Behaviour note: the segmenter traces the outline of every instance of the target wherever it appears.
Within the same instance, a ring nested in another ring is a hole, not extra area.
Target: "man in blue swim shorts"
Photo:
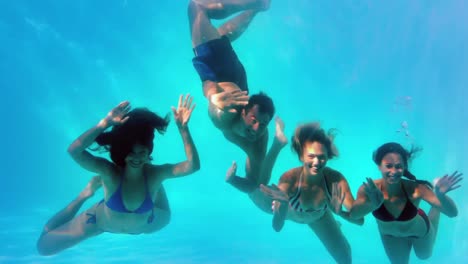
[[[282,122],[278,119],[281,140],[275,140],[267,156],[268,133],[267,128],[275,113],[275,109],[272,99],[263,92],[249,96],[249,89],[245,69],[230,43],[236,39],[243,33],[258,12],[268,10],[271,0],[239,0],[211,1],[193,0],[189,3],[188,12],[192,44],[194,53],[193,64],[202,81],[204,96],[209,100],[209,116],[216,127],[221,130],[225,138],[245,151],[247,155],[246,172],[246,177],[235,176],[236,164],[234,163],[225,179],[236,188],[246,193],[250,193],[257,189],[260,184],[267,184],[272,170],[261,166],[272,166],[271,162],[264,162],[269,155],[274,162],[279,151],[287,142],[282,132]],[[211,19],[223,19],[237,13],[239,13],[217,29],[212,23]],[[260,174],[267,171],[265,175]]]

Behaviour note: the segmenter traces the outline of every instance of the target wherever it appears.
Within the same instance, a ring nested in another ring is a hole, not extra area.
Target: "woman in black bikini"
[[[302,166],[289,170],[282,175],[278,186],[261,186],[262,191],[273,200],[272,208],[273,212],[273,228],[277,231],[281,230],[286,219],[299,223],[307,224],[316,234],[337,263],[351,263],[351,250],[348,242],[331,212],[357,224],[362,224],[364,219],[354,220],[349,218],[349,212],[354,200],[349,188],[348,182],[340,172],[326,166],[327,161],[337,155],[337,151],[332,141],[332,137],[323,130],[318,123],[310,123],[297,127],[292,140],[292,147],[302,162]],[[344,205],[348,212],[341,209]]]
[[[418,180],[408,169],[408,163],[411,157],[418,149],[406,150],[398,143],[385,143],[374,152],[373,159],[382,174],[382,178],[374,181],[369,178],[359,189],[357,198],[352,207],[351,216],[360,218],[371,212],[377,220],[378,227],[386,253],[392,263],[408,263],[411,250],[413,247],[417,258],[426,259],[432,255],[432,251],[438,227],[440,211],[450,217],[455,217],[458,212],[455,203],[445,194],[459,187],[458,183],[462,180],[461,173],[455,172],[450,176],[446,175],[439,179],[432,191],[432,185],[426,181]],[[432,207],[428,215],[418,207],[421,200],[428,202]]]

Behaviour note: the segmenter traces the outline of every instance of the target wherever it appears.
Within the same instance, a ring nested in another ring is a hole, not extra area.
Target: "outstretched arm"
[[[286,219],[288,215],[289,207],[289,202],[288,191],[292,183],[292,176],[293,170],[290,170],[281,176],[278,186],[274,185],[268,186],[264,185],[260,185],[261,191],[267,196],[272,199],[272,207],[273,215],[272,226],[275,231],[280,232],[284,225]]]
[[[187,160],[176,164],[168,164],[160,166],[161,172],[163,178],[171,178],[185,176],[195,172],[200,169],[200,162],[198,152],[196,148],[188,128],[188,123],[191,116],[192,112],[195,107],[195,104],[192,105],[193,98],[189,95],[187,95],[184,100],[182,94],[179,98],[178,109],[172,108],[174,115],[175,120],[183,140],[185,152]]]
[[[421,184],[417,187],[421,194],[422,199],[426,201],[434,207],[438,209],[443,213],[450,217],[454,217],[458,215],[458,210],[453,200],[446,195],[447,193],[460,187],[460,185],[456,185],[463,179],[462,174],[455,171],[451,176],[446,175],[439,179],[435,185],[434,192],[425,185]]]
[[[340,178],[338,182],[334,182],[332,186],[332,193],[330,199],[331,206],[334,213],[340,216],[346,220],[352,223],[359,225],[364,225],[364,219],[363,217],[355,219],[350,216],[350,212],[352,208],[354,201],[355,201],[350,190],[349,185],[346,179],[340,174],[339,176]],[[341,209],[344,206],[346,210]]]
[[[367,182],[364,182],[362,186],[358,190],[357,198],[354,202],[349,213],[350,217],[356,219],[361,218],[380,207],[384,200],[382,192],[377,187],[372,179],[366,178]]]
[[[107,116],[96,125],[84,133],[69,146],[68,151],[72,158],[81,166],[85,169],[103,175],[109,175],[114,165],[106,159],[94,156],[86,150],[96,139],[96,138],[108,128],[114,125],[124,123],[129,117],[124,117],[130,109],[130,104],[128,101],[124,101],[110,111]]]

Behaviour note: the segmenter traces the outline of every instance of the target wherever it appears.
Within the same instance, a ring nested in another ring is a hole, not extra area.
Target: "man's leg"
[[[219,35],[227,35],[231,42],[232,42],[241,36],[245,31],[246,30],[253,19],[258,12],[257,10],[248,10],[241,13],[228,21],[218,28]]]
[[[223,1],[218,3],[204,4],[198,2],[200,1],[192,0],[189,4],[188,12],[191,36],[192,40],[192,46],[195,47],[201,44],[220,37],[222,35],[228,35],[231,39],[231,41],[239,37],[245,30],[250,23],[257,12],[268,9],[269,8],[270,0],[237,0]],[[238,12],[246,10],[248,10],[230,20],[217,30],[211,22],[211,19],[224,19]]]
[[[224,19],[236,13],[247,10],[251,10],[264,11],[269,9],[270,4],[271,0],[220,0],[213,3],[203,4],[202,1],[196,1],[194,2],[199,2],[205,9],[207,13],[209,18],[214,19]]]

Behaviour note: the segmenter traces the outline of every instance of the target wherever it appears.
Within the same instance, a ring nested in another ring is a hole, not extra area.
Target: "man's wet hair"
[[[248,104],[244,107],[246,112],[250,111],[250,109],[252,109],[254,105],[258,105],[259,112],[268,114],[270,118],[270,120],[274,117],[275,111],[275,107],[272,99],[266,93],[262,92],[260,92],[260,93],[252,95],[249,98]]]

